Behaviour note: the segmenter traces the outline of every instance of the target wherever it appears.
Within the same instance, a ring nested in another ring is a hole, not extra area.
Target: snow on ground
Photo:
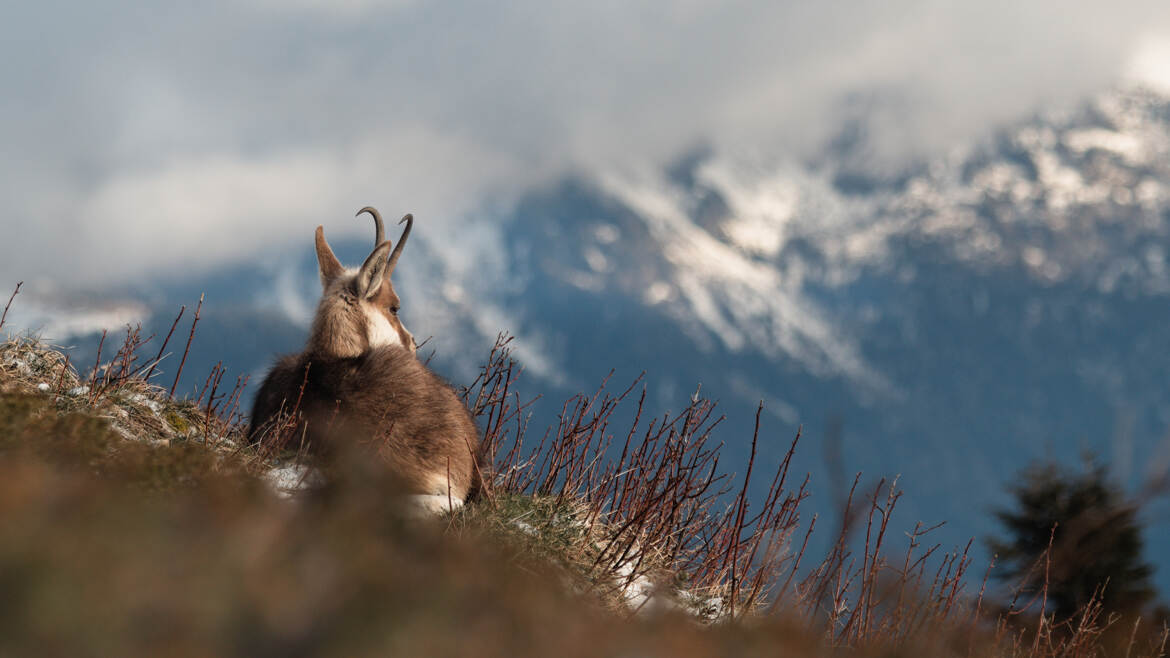
[[[302,491],[307,490],[322,484],[322,477],[319,471],[307,465],[293,462],[276,466],[268,470],[264,476],[265,481],[282,497],[290,498]]]

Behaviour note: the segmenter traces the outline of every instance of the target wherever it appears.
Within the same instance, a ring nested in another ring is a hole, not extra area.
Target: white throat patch
[[[364,304],[362,309],[366,316],[367,336],[370,348],[374,348],[397,345],[402,345],[401,337],[385,316],[380,312]]]

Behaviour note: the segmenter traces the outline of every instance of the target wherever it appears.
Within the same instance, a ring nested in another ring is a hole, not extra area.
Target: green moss
[[[164,418],[174,431],[181,434],[186,434],[190,428],[190,424],[186,418],[173,409],[168,409],[163,414]]]

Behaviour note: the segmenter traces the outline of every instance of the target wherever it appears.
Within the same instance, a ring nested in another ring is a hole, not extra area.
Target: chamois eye
[[[393,305],[389,307],[389,309],[391,313],[397,315],[400,307],[397,305]]]

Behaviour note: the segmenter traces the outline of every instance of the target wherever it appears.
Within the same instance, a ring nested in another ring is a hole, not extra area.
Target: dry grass
[[[694,395],[678,413],[650,418],[644,409],[645,391],[639,380],[613,393],[606,386],[564,402],[558,425],[530,440],[528,405],[513,392],[520,373],[502,338],[465,395],[484,432],[485,489],[481,499],[435,523],[405,523],[392,508],[393,484],[359,455],[332,464],[326,484],[290,500],[279,497],[261,478],[275,459],[240,447],[242,379],[228,392],[218,365],[195,400],[177,400],[155,383],[169,336],[157,350],[130,328],[118,348],[82,375],[60,351],[23,337],[0,343],[0,610],[0,655],[301,655],[702,655],[1165,656],[1165,621],[1117,617],[1093,602],[1070,620],[1051,619],[1042,596],[1006,604],[984,598],[989,566],[972,575],[968,547],[948,552],[930,541],[930,528],[893,528],[888,521],[901,495],[895,483],[854,484],[832,547],[824,557],[806,555],[818,519],[801,515],[809,480],[789,473],[798,435],[779,464],[763,464],[754,449],[764,431],[757,420],[750,457],[736,477],[721,463],[714,404]],[[890,536],[909,536],[907,550],[890,552]],[[768,484],[764,498],[749,496],[756,478]],[[143,349],[158,355],[140,362]]]

